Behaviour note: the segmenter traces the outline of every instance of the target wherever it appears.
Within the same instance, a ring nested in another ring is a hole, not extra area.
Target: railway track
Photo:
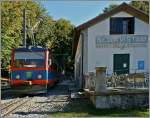
[[[12,112],[24,104],[30,100],[32,99],[27,97],[25,98],[19,98],[15,100],[13,100],[7,103],[2,104],[1,107],[2,105],[1,110],[1,117],[5,117],[12,113]]]
[[[15,117],[13,118],[22,117],[35,117],[33,118],[40,117],[48,117],[48,113],[61,111],[65,111],[69,109],[70,108],[66,108],[70,101],[69,101],[70,99],[68,90],[68,86],[64,85],[56,85],[56,86],[50,89],[49,90],[47,94],[33,95],[29,96],[28,98],[21,96],[20,97],[22,98],[19,98],[19,96],[15,97],[15,98],[8,101],[3,101],[6,103],[1,104],[1,117]]]

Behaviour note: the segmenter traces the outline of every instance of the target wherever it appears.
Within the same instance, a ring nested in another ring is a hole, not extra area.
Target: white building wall
[[[133,16],[127,13],[122,11],[123,12],[119,12],[111,16],[112,17],[133,17]]]
[[[83,39],[84,37],[83,42],[84,47],[83,50],[83,74],[85,75],[88,71],[88,30],[85,30],[81,33],[83,33]]]
[[[149,33],[148,34],[149,30],[149,25],[143,21],[137,18],[135,18],[135,36],[136,34],[141,35],[148,35]]]
[[[88,71],[88,57],[87,59],[88,53],[88,34],[87,30],[85,30],[81,32],[78,44],[76,53],[75,58],[75,66],[74,64],[75,68],[75,77],[78,82],[79,87],[80,87],[81,89],[83,80],[82,75],[82,69],[83,69],[83,75],[85,75]],[[83,62],[82,61],[82,46],[84,47],[83,50]],[[82,66],[82,62],[83,64],[83,67]],[[83,46],[82,44],[83,42]]]
[[[148,49],[145,47],[141,47],[143,48],[128,48],[121,50],[123,49],[115,48],[96,48],[95,55],[96,59],[95,57],[95,62],[91,63],[89,67],[89,70],[94,72],[96,66],[103,67],[107,67],[107,72],[108,74],[112,74],[113,70],[113,54],[130,54],[130,73],[132,73],[136,71],[137,72],[143,72],[140,70],[141,71],[137,71],[138,67],[138,66],[137,62],[141,60],[144,60],[145,62],[145,70],[149,69],[148,68],[148,55],[145,54],[148,54]]]
[[[81,40],[82,41],[81,36],[80,35],[79,42],[78,43],[76,52],[75,57],[75,65],[74,66],[75,70],[74,68],[75,72],[74,75],[75,73],[75,78],[77,83],[76,83],[80,89],[81,86],[81,71],[80,73],[81,69],[81,63],[82,59],[81,61],[82,57],[81,58],[82,55],[81,50],[82,46],[81,48],[82,44]]]
[[[135,68],[136,70],[137,68],[137,61],[140,60],[144,60],[145,62],[145,69],[148,69],[148,49],[147,47],[135,48],[127,48],[122,50],[118,48],[96,48],[95,42],[96,36],[104,35],[108,35],[112,36],[109,34],[110,26],[110,18],[107,19],[102,21],[88,28],[88,72],[94,72],[96,66],[105,66],[110,70],[109,73],[112,73],[113,69],[113,54],[117,54],[128,53],[130,54],[130,72],[133,72]],[[135,18],[135,34],[138,35],[148,35],[148,24],[139,19]],[[112,16],[110,17],[131,17],[133,16],[124,12],[121,12]]]

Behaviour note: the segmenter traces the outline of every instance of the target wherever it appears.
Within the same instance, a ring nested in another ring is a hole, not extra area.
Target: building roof
[[[125,3],[122,3],[122,4],[113,9],[112,10],[97,16],[94,18],[80,25],[75,28],[75,32],[73,44],[73,56],[75,56],[76,51],[78,42],[79,40],[80,33],[81,31],[90,27],[98,23],[99,22],[100,22],[113,15],[119,12],[123,11],[127,13],[131,14],[131,15],[136,17],[147,23],[149,23],[149,15],[142,11],[137,9],[137,8],[131,6]]]

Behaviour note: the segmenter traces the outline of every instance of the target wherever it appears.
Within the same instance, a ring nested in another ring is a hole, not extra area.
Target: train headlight
[[[42,79],[42,75],[40,73],[37,77],[38,79]]]
[[[20,79],[20,75],[16,75],[16,79]]]

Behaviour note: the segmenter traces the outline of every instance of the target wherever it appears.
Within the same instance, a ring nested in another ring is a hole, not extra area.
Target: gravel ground
[[[127,111],[121,110],[116,110],[115,112],[115,109],[111,110],[101,110],[95,109],[89,100],[90,99],[86,99],[85,96],[82,96],[82,94],[75,95],[76,93],[74,90],[70,95],[70,92],[68,90],[68,86],[67,82],[64,82],[50,89],[46,95],[43,94],[31,96],[28,97],[32,99],[25,104],[18,108],[11,114],[6,118],[43,118],[60,117],[85,117],[89,116],[89,117],[93,116],[97,117],[102,116],[102,117],[107,116],[117,116],[119,117],[126,116],[124,117],[129,116],[133,117],[138,116],[138,117],[142,116],[147,117],[148,115],[148,111],[144,110],[143,111],[139,110],[125,110]],[[6,103],[12,100],[14,100],[9,96],[8,98],[4,99],[1,100],[1,103]],[[73,98],[69,98],[73,96],[76,96]],[[83,92],[79,92],[77,93],[81,93]],[[83,97],[79,97],[80,96],[81,96]]]
[[[13,98],[9,98],[7,99],[1,100],[1,104],[8,103],[12,101],[13,100],[15,100]]]
[[[31,100],[22,106],[16,109],[13,113],[8,116],[11,118],[44,118],[52,116],[50,114],[54,112],[64,112],[70,110],[69,106],[71,107],[70,103],[71,103],[69,95],[68,86],[65,81],[64,83],[66,84],[59,84],[56,86],[50,89],[46,95],[43,95],[29,96],[30,98],[31,96]],[[8,102],[9,99],[5,100],[2,100],[3,104],[5,102]]]

